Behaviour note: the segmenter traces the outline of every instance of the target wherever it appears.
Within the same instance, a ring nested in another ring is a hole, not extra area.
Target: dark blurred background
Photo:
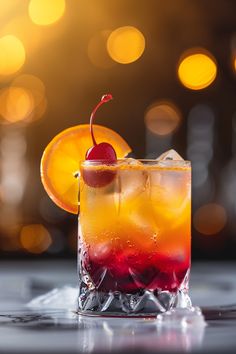
[[[236,244],[236,39],[236,0],[121,0],[117,1],[101,0],[94,1],[80,0],[11,0],[0,2],[0,190],[0,258],[74,257],[76,253],[77,221],[76,216],[68,214],[53,204],[42,187],[39,171],[40,159],[44,148],[55,135],[65,128],[82,123],[88,123],[91,110],[104,93],[111,92],[115,98],[113,102],[105,106],[97,122],[115,130],[128,141],[136,157],[156,157],[167,149],[174,148],[185,158],[192,161],[193,173],[193,259],[234,259]]]

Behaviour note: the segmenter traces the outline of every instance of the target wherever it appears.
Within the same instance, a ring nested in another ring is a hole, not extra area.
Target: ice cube
[[[198,327],[204,327],[206,326],[206,322],[200,308],[198,307],[192,307],[188,308],[176,308],[166,312],[157,316],[157,321],[159,325],[170,327],[188,327],[190,326],[195,328]]]
[[[116,199],[119,203],[119,206],[127,202],[132,202],[140,195],[144,192],[146,187],[148,176],[147,172],[142,167],[143,164],[140,161],[130,158],[125,160],[123,167],[119,170],[119,174],[117,180],[117,188]]]
[[[112,247],[112,243],[109,241],[106,241],[96,244],[90,246],[89,254],[91,259],[92,260],[96,262],[102,261],[109,257],[111,255]]]
[[[164,168],[162,171],[153,171],[150,175],[150,182],[151,200],[156,214],[160,217],[170,221],[171,223],[170,227],[174,228],[181,224],[185,219],[189,217],[190,203],[191,190],[189,181],[190,179],[190,172],[186,171],[176,170],[169,170]]]
[[[173,149],[171,149],[167,151],[160,155],[156,160],[161,161],[166,160],[183,161],[185,160]]]
[[[123,164],[134,165],[143,165],[142,162],[136,159],[132,158],[127,158],[125,159]]]
[[[67,285],[61,288],[56,288],[50,291],[31,300],[27,305],[28,307],[32,308],[45,309],[43,308],[51,309],[55,309],[76,310],[77,306],[78,289]]]

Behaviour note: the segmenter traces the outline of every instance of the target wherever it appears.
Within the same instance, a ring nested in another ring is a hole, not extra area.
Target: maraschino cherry
[[[94,118],[97,111],[100,106],[107,102],[108,102],[113,99],[112,95],[110,94],[107,94],[103,95],[100,101],[94,109],[90,117],[90,131],[93,143],[93,146],[87,151],[86,156],[86,160],[106,160],[106,162],[115,162],[117,159],[116,153],[113,147],[108,143],[104,142],[97,144],[94,136],[93,127]]]
[[[90,131],[93,145],[87,152],[85,157],[87,161],[92,160],[99,161],[107,165],[115,163],[117,160],[117,156],[115,151],[113,147],[108,142],[104,142],[97,144],[94,134],[93,127],[94,120],[95,114],[99,107],[105,103],[113,99],[112,94],[106,94],[102,96],[100,101],[94,109],[90,117]],[[115,175],[115,171],[111,171],[95,170],[83,169],[83,177],[86,184],[92,187],[103,187],[108,184],[113,180]]]

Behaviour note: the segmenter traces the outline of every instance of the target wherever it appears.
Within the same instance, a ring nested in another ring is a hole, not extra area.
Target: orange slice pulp
[[[67,129],[55,136],[45,149],[41,161],[41,180],[46,191],[53,202],[63,209],[71,213],[78,214],[78,202],[79,186],[78,179],[74,176],[79,170],[80,162],[84,160],[87,151],[92,145],[92,141],[88,124],[83,125],[78,125]],[[124,158],[132,150],[121,136],[111,129],[98,125],[94,125],[94,132],[96,137],[97,143],[106,142],[113,146],[117,154],[117,158]]]

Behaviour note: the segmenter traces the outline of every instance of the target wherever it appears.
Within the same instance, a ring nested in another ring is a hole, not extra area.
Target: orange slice
[[[79,170],[80,162],[85,159],[85,155],[87,151],[92,145],[92,141],[88,124],[78,125],[67,129],[55,136],[45,149],[41,161],[41,179],[45,189],[51,199],[61,208],[71,213],[78,214],[78,202],[79,184],[75,174]],[[122,137],[114,131],[108,128],[98,125],[94,125],[94,131],[97,143],[103,142],[107,142],[113,146],[117,154],[117,158],[124,158],[131,150],[131,149]]]

